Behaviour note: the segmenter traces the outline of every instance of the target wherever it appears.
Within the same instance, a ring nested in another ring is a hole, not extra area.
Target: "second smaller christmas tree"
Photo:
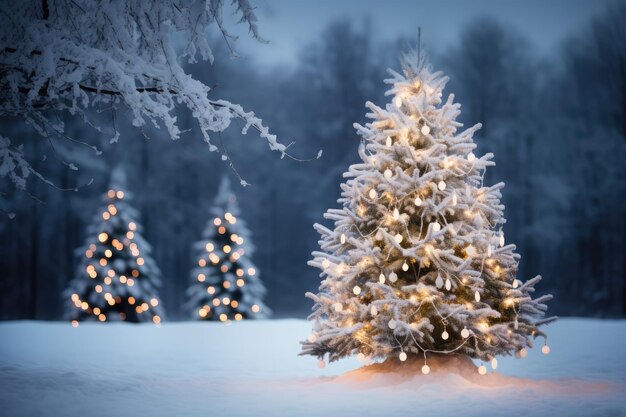
[[[212,211],[214,218],[210,219],[203,234],[203,239],[193,245],[195,267],[191,270],[191,284],[187,292],[188,298],[187,306],[193,318],[201,320],[238,321],[243,319],[266,318],[271,312],[261,299],[266,291],[259,277],[258,271],[250,258],[254,249],[250,239],[250,233],[244,221],[238,217],[240,212],[235,195],[231,191],[228,179],[223,177]]]

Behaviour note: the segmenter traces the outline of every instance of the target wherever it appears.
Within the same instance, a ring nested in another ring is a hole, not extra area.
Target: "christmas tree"
[[[259,277],[258,271],[251,259],[254,249],[247,226],[239,216],[240,212],[235,195],[231,191],[228,179],[223,177],[212,210],[213,217],[207,224],[202,239],[193,245],[195,266],[191,272],[191,284],[187,292],[189,300],[187,306],[193,318],[204,320],[221,320],[219,321],[265,318],[270,314],[270,310],[263,303],[262,298],[265,293],[265,289]]]
[[[306,293],[315,303],[310,319],[314,320],[313,333],[303,343],[302,353],[317,356],[323,367],[325,354],[330,361],[356,354],[360,358],[396,358],[403,362],[411,355],[423,356],[423,373],[429,373],[428,354],[459,354],[497,365],[496,355],[526,355],[526,348],[532,346],[532,338],[547,337],[538,327],[556,318],[543,318],[550,295],[531,299],[540,275],[523,283],[516,276],[519,258],[514,245],[505,243],[502,227],[505,221],[500,200],[503,183],[483,186],[484,169],[493,165],[492,154],[476,156],[472,137],[480,124],[459,132],[460,105],[453,103],[453,94],[442,102],[442,91],[448,79],[440,72],[433,72],[418,52],[412,51],[402,56],[403,75],[390,70],[388,94],[394,97],[384,109],[368,102],[370,124],[354,125],[362,139],[358,152],[362,161],[349,167],[339,201],[343,208],[327,210],[325,218],[334,221],[334,231],[317,223],[314,228],[321,234],[321,251],[315,251],[309,264],[321,270],[322,280],[318,294]],[[483,375],[487,368],[481,364],[479,371]]]
[[[138,221],[138,212],[128,203],[132,195],[125,189],[126,179],[123,168],[117,167],[111,175],[110,188],[102,198],[103,205],[89,227],[85,246],[77,250],[77,254],[81,257],[76,276],[71,282],[64,295],[68,299],[66,317],[71,320],[73,326],[77,326],[79,321],[85,320],[142,322],[151,320],[158,325],[163,317],[163,310],[156,291],[160,284],[160,272],[155,262],[150,256],[150,247],[141,235],[142,229]]]

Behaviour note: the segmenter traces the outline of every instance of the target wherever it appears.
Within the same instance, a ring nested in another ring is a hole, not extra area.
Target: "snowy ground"
[[[500,358],[498,372],[481,377],[473,372],[435,373],[425,376],[411,372],[418,364],[408,364],[409,372],[394,373],[379,365],[365,369],[355,360],[345,360],[318,370],[315,358],[297,356],[300,341],[310,333],[310,324],[300,320],[241,322],[225,325],[218,323],[165,323],[159,328],[152,325],[84,324],[75,329],[64,323],[16,322],[0,323],[0,416],[14,417],[25,416],[168,416],[243,416],[252,417],[275,416],[455,416],[626,416],[626,356],[623,344],[626,340],[626,321],[563,319],[548,328],[551,355],[544,356],[537,345],[525,359]]]

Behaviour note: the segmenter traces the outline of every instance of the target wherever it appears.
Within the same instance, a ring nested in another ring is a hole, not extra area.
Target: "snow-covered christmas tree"
[[[63,295],[68,299],[65,317],[72,321],[72,325],[77,326],[79,321],[85,320],[142,322],[151,320],[158,325],[161,321],[164,314],[157,292],[160,283],[160,272],[155,262],[150,256],[151,248],[141,235],[142,229],[138,221],[138,212],[128,203],[132,196],[126,189],[126,178],[124,170],[119,166],[112,172],[109,190],[102,196],[103,205],[89,227],[85,246],[77,250],[80,260],[76,275]]]
[[[264,305],[262,299],[266,291],[259,277],[259,272],[250,259],[255,249],[250,238],[250,232],[245,223],[239,216],[240,212],[236,197],[231,190],[229,181],[225,176],[221,183],[211,212],[215,217],[209,220],[203,234],[203,239],[193,245],[195,266],[191,272],[191,284],[187,291],[188,299],[187,306],[193,318],[204,320],[221,320],[219,321],[265,318],[271,313],[268,307]]]
[[[547,337],[538,327],[556,318],[544,318],[545,304],[552,296],[530,297],[541,276],[522,282],[516,276],[519,259],[513,244],[506,244],[502,228],[504,207],[500,202],[502,183],[484,187],[483,178],[486,167],[494,165],[492,153],[477,157],[472,136],[481,124],[462,131],[457,120],[461,105],[453,103],[453,95],[442,101],[443,89],[448,79],[440,72],[433,72],[418,52],[412,51],[402,56],[402,74],[390,71],[393,77],[385,81],[392,86],[386,94],[394,97],[385,109],[368,102],[370,124],[354,126],[363,140],[358,150],[362,162],[349,167],[339,201],[343,208],[327,210],[325,218],[334,221],[334,230],[317,223],[315,227],[321,235],[321,251],[314,252],[310,265],[321,269],[322,280],[318,294],[306,293],[315,303],[310,319],[315,320],[313,332],[303,344],[302,354],[318,356],[323,367],[326,354],[330,362],[352,354],[362,358],[395,358],[404,362],[412,355],[424,361],[422,372],[429,373],[428,354],[461,354],[497,365],[496,356],[514,354],[524,357],[533,337]],[[487,368],[482,364],[478,369],[483,375]],[[550,352],[546,344],[542,352]]]

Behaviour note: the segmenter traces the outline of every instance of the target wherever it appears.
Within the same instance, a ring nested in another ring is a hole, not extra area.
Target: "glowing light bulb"
[[[378,314],[378,310],[376,306],[374,305],[372,305],[370,311],[370,312],[372,316],[376,316]]]
[[[525,358],[526,357],[528,353],[526,349],[525,348],[521,348],[523,349],[520,349],[519,354],[521,358]]]
[[[458,198],[456,193],[453,193],[451,202],[452,206],[456,206],[458,202]]]
[[[430,373],[430,367],[426,364],[422,366],[421,370],[424,375],[426,375]]]
[[[319,359],[317,363],[317,367],[320,369],[323,369],[325,366],[325,361],[323,359]]]
[[[440,191],[442,191],[446,189],[446,185],[445,181],[441,180],[438,184],[437,186]]]
[[[444,330],[442,334],[441,333],[441,337],[443,340],[447,340],[449,337],[449,336],[448,332]]]
[[[361,287],[359,287],[358,285],[353,288],[353,293],[358,296],[361,292]]]
[[[330,265],[330,261],[328,259],[324,259],[321,264],[324,269],[327,269]]]
[[[499,239],[499,244],[501,247],[504,246],[505,242],[504,234],[502,233],[501,232]]]
[[[448,278],[447,278],[445,283],[445,287],[447,291],[450,291],[451,289],[451,280]]]
[[[386,141],[386,145],[387,147],[391,147],[392,145],[392,138],[389,136],[387,136]]]
[[[498,362],[496,358],[493,358],[491,361],[491,366],[493,370],[497,369],[498,365]]]
[[[383,273],[382,272],[379,276],[379,282],[382,284],[386,283],[385,282],[385,277]]]
[[[400,108],[402,105],[402,98],[400,96],[396,96],[393,100],[394,104],[397,108]]]
[[[419,207],[420,206],[421,206],[423,202],[421,198],[420,197],[416,197],[414,201],[414,204]]]
[[[477,291],[475,291],[474,297],[476,302],[480,302],[481,297],[479,292]]]
[[[402,266],[402,270],[406,272],[407,270],[408,272],[409,266],[406,261],[405,261]]]
[[[518,288],[519,284],[519,281],[516,279],[514,279],[512,283],[512,287],[515,289]]]
[[[399,360],[403,362],[406,361],[407,357],[407,354],[405,352],[401,352],[399,355]]]
[[[341,312],[343,309],[343,305],[340,303],[338,302],[334,304],[333,307],[334,308],[336,312]]]
[[[548,355],[550,352],[550,347],[548,345],[544,345],[541,350],[543,354]]]
[[[398,277],[396,273],[395,272],[391,272],[389,275],[389,281],[393,283],[397,281]]]
[[[470,163],[471,162],[475,161],[476,157],[474,153],[472,152],[471,152],[467,155],[467,159]]]
[[[377,194],[376,190],[372,188],[369,192],[369,195],[370,199],[375,199],[377,198]]]
[[[423,125],[421,129],[421,133],[424,135],[428,135],[429,134],[431,130],[429,126],[427,125]]]
[[[343,232],[340,237],[340,242],[341,244],[345,244],[346,240],[346,236]]]
[[[388,327],[393,330],[394,329],[397,327],[397,324],[395,320],[394,319],[390,319],[388,323]]]
[[[441,226],[440,223],[436,222],[432,223],[431,223],[433,231],[437,232],[441,230]]]
[[[317,336],[314,334],[310,334],[307,339],[310,343],[314,343],[317,339]]]
[[[384,177],[388,179],[392,177],[393,174],[391,170],[390,169],[386,169],[384,172]]]
[[[394,237],[394,239],[398,244],[402,242],[403,241],[403,237],[402,234],[396,234]]]
[[[461,332],[462,339],[463,337],[464,339],[469,337],[470,333],[468,329],[467,328],[463,328]]]
[[[478,369],[478,373],[481,375],[485,375],[487,372],[487,368],[483,365],[481,365]]]

